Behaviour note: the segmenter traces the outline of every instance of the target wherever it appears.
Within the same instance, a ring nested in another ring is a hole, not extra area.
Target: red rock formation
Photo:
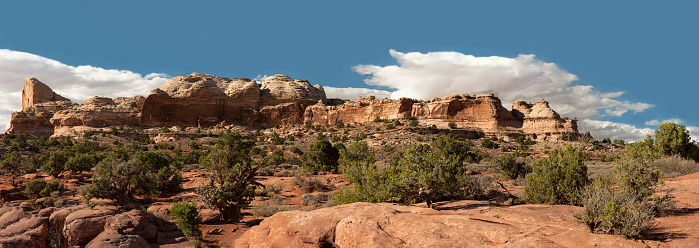
[[[35,78],[34,77],[25,79],[25,83],[22,95],[22,112],[29,112],[54,111],[68,108],[74,105],[70,100],[57,94],[49,87]]]
[[[577,222],[570,212],[573,207],[569,206],[539,205],[522,205],[505,208],[485,207],[474,202],[456,202],[451,205],[459,210],[437,210],[412,206],[402,206],[393,204],[355,203],[309,211],[293,211],[281,212],[265,219],[258,225],[253,227],[236,240],[233,246],[249,248],[260,247],[594,247],[648,247],[644,242],[629,240],[619,236],[594,234],[583,224]]]
[[[511,112],[505,109],[499,99],[491,94],[475,96],[454,94],[429,100],[415,100],[406,98],[377,100],[371,96],[329,107],[323,88],[318,85],[312,86],[306,79],[293,79],[284,75],[274,75],[259,83],[249,79],[231,79],[197,73],[173,78],[160,88],[152,91],[146,98],[140,97],[111,99],[103,97],[94,97],[79,106],[56,94],[46,85],[33,78],[26,79],[23,95],[23,112],[13,114],[12,125],[9,132],[27,132],[35,134],[49,134],[52,128],[80,126],[99,127],[118,125],[147,126],[207,126],[231,124],[250,126],[269,126],[277,124],[301,124],[324,125],[342,121],[346,123],[364,123],[373,121],[377,117],[384,119],[400,119],[409,115],[425,124],[445,126],[447,122],[454,122],[458,128],[467,128],[483,132],[489,135],[510,136],[526,135],[538,140],[557,139],[564,133],[578,134],[576,120],[563,119],[542,100],[532,105],[520,100],[513,104]],[[39,111],[39,114],[32,115],[33,111]],[[343,101],[331,101],[336,104]]]
[[[232,123],[249,126],[294,123],[301,123],[304,110],[308,106],[325,99],[325,94],[321,86],[311,86],[307,80],[293,80],[284,75],[271,76],[259,84],[249,79],[231,79],[201,74],[194,74],[172,78],[160,89],[153,90],[146,98],[142,113],[142,125],[171,125],[208,126],[217,124],[221,122]]]
[[[116,101],[110,98],[104,97],[94,97],[89,99],[79,106],[63,110],[56,112],[50,120],[51,125],[58,127],[86,126],[97,127],[103,127],[117,125],[129,125],[136,126],[140,125],[140,108],[137,107],[144,102],[144,98],[140,95],[135,97],[127,98],[119,97]]]

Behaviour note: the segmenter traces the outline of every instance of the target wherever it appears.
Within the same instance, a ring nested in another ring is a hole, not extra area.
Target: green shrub
[[[457,126],[455,122],[448,122],[448,127],[452,129],[455,129]]]
[[[171,168],[169,156],[163,153],[148,151],[141,151],[135,154],[134,158],[127,161],[120,159],[115,159],[109,158],[104,160],[96,167],[92,185],[88,186],[86,192],[86,196],[93,198],[102,198],[115,200],[117,204],[122,204],[133,200],[134,196],[151,197],[156,197],[168,192],[173,192],[179,189],[183,178],[179,172]]]
[[[26,169],[26,173],[32,173],[36,172],[37,169],[41,168],[42,165],[45,164],[48,159],[48,156],[44,154],[37,154],[28,158]]]
[[[634,196],[626,194],[631,192],[626,185],[614,185],[614,182],[607,180],[602,179],[596,180],[585,188],[581,193],[581,202],[584,209],[573,214],[581,222],[587,225],[590,231],[596,233],[603,233],[619,235],[629,238],[635,239],[644,237],[649,231],[653,230],[655,226],[653,206],[651,202],[643,201]]]
[[[65,171],[71,171],[76,173],[80,173],[83,171],[90,171],[99,161],[98,155],[81,153],[73,156],[65,162]]]
[[[22,155],[18,151],[14,151],[7,155],[0,163],[0,171],[2,171],[4,175],[10,176],[11,180],[11,186],[16,187],[18,182],[15,180],[19,177],[23,175],[26,171],[26,167]]]
[[[514,154],[503,154],[497,161],[496,159],[496,163],[501,171],[502,169],[502,174],[505,179],[509,179],[513,180],[525,175],[529,172],[525,162],[521,162],[516,159]]]
[[[290,152],[300,155],[301,155],[305,154],[301,151],[301,149],[296,146],[294,146],[290,148]]]
[[[33,198],[37,198],[42,197],[41,192],[46,186],[47,182],[41,179],[37,179],[31,181],[26,184],[25,188],[25,192],[28,197]]]
[[[49,175],[56,177],[65,170],[65,164],[69,159],[69,154],[63,150],[59,150],[52,153],[51,154],[46,164],[44,164],[42,168],[43,172]]]
[[[389,175],[391,175],[391,190],[398,196],[400,201],[409,202],[424,200],[430,208],[433,201],[449,194],[454,188],[458,187],[458,177],[461,173],[462,169],[459,155],[451,154],[447,152],[433,152],[429,145],[421,145],[415,144],[395,154],[391,160],[390,165],[387,169]]]
[[[274,134],[273,132],[271,139],[271,143],[274,145],[283,145],[285,141],[285,139],[280,137],[278,133],[277,135],[276,131]]]
[[[492,149],[496,149],[500,146],[498,144],[489,139],[485,139],[481,142],[481,146],[485,148]]]
[[[653,147],[654,146],[655,150],[664,155],[671,155],[676,154],[684,156],[686,155],[691,145],[691,141],[690,137],[689,132],[684,125],[677,124],[673,123],[663,123],[655,130]]]
[[[337,171],[337,163],[339,157],[339,153],[338,149],[332,146],[331,143],[325,140],[318,140],[309,150],[305,155],[306,161],[302,166],[312,172],[322,171]]]
[[[254,180],[258,169],[251,164],[250,151],[255,142],[249,141],[245,141],[241,135],[236,132],[224,134],[217,147],[208,154],[202,162],[209,173],[209,181],[196,190],[204,204],[220,211],[222,219],[235,221],[239,220],[241,216],[240,212],[243,208],[247,207],[254,198],[254,185],[262,186]]]
[[[195,203],[191,203],[187,201],[181,201],[174,204],[170,209],[170,214],[177,220],[177,224],[178,228],[182,231],[184,235],[195,240],[200,240],[202,237],[202,231],[200,230],[198,225],[202,222],[202,218],[199,214],[199,211]]]
[[[528,199],[535,203],[556,204],[565,204],[576,205],[580,204],[580,199],[579,192],[588,182],[587,171],[587,167],[583,164],[584,156],[581,152],[569,145],[563,150],[554,150],[549,153],[549,157],[538,160],[533,166],[533,173],[527,177],[527,183],[525,189],[525,193]]]
[[[52,196],[53,192],[59,192],[56,194],[62,194],[65,190],[65,186],[59,182],[57,181],[49,181],[51,182],[47,182],[45,186],[39,194],[45,197]]]
[[[409,125],[412,127],[414,127],[418,126],[418,121],[416,120],[411,120]]]
[[[338,128],[342,128],[346,126],[345,125],[343,121],[342,120],[338,120],[335,122],[335,126]]]

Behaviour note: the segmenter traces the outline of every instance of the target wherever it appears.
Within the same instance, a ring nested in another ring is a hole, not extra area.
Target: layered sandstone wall
[[[474,96],[466,94],[456,94],[428,100],[416,100],[407,98],[378,100],[371,96],[344,102],[327,100],[322,86],[312,85],[305,79],[293,79],[284,75],[274,75],[258,83],[249,79],[232,79],[197,73],[172,78],[160,88],[154,90],[146,97],[115,98],[94,97],[79,105],[55,93],[47,86],[33,77],[26,80],[22,98],[24,111],[13,114],[10,132],[27,132],[35,134],[47,134],[51,129],[80,126],[101,127],[120,125],[143,126],[206,126],[235,124],[253,127],[287,124],[331,125],[338,121],[346,123],[368,123],[378,117],[382,119],[401,119],[408,115],[426,124],[436,123],[443,126],[452,121],[460,128],[469,128],[492,134],[516,134],[523,133],[538,139],[556,139],[563,133],[577,134],[577,124],[575,120],[563,119],[542,100],[532,104],[520,101],[514,103],[511,112],[504,108],[499,98],[491,94]]]

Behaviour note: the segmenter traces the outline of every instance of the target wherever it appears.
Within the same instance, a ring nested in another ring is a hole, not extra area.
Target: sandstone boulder
[[[613,247],[646,247],[643,242],[627,240],[622,237],[589,233],[586,226],[576,222],[570,213],[572,207],[566,206],[526,205],[501,208],[481,208],[476,211],[458,210],[469,206],[450,206],[441,211],[416,207],[387,204],[355,203],[311,211],[294,211],[277,213],[249,230],[235,242],[234,247],[589,247],[594,246]],[[469,204],[467,201],[453,204]]]
[[[104,232],[96,237],[85,246],[87,248],[110,248],[112,247],[117,248],[149,248],[151,247],[145,239],[137,235],[126,235],[113,232]]]
[[[114,215],[116,211],[110,208],[104,208],[102,209],[83,209],[75,211],[66,216],[65,221],[64,231],[69,237],[73,237],[78,244],[85,244],[104,231],[106,220]]]

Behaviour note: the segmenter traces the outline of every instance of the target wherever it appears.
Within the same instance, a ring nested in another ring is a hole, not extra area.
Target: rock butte
[[[538,140],[557,140],[564,133],[578,135],[576,120],[564,119],[549,107],[548,102],[541,100],[533,104],[522,101],[514,102],[511,112],[504,108],[498,98],[492,94],[473,96],[466,94],[455,94],[428,100],[417,100],[406,98],[377,100],[372,96],[360,97],[352,101],[336,99],[327,99],[323,88],[319,85],[311,85],[306,79],[292,79],[285,75],[274,75],[259,83],[249,79],[232,79],[197,73],[172,78],[160,88],[154,90],[145,98],[141,96],[116,98],[94,97],[81,104],[77,104],[53,92],[51,88],[34,78],[26,78],[22,98],[22,111],[13,113],[9,133],[26,133],[50,137],[58,128],[126,126],[205,126],[236,124],[251,127],[269,126],[277,124],[307,124],[318,125],[333,124],[337,121],[348,123],[368,123],[378,117],[391,120],[410,115],[421,123],[446,128],[448,122],[454,122],[459,130],[466,130],[504,137],[526,136]]]

